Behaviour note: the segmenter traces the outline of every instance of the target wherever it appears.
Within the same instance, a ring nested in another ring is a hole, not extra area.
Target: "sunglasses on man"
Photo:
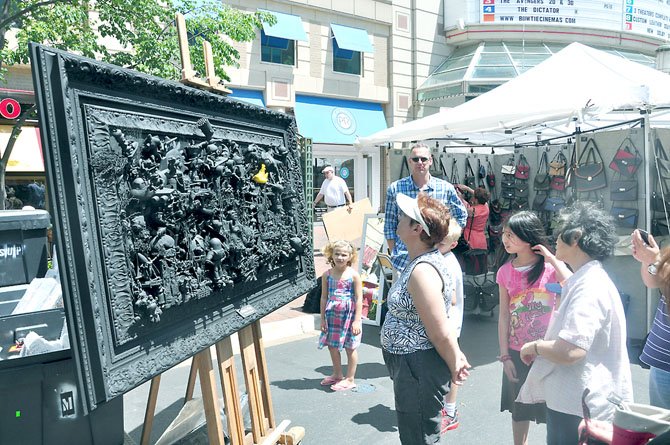
[[[424,163],[428,161],[430,159],[427,157],[411,157],[410,159],[414,162],[418,162],[420,161]]]

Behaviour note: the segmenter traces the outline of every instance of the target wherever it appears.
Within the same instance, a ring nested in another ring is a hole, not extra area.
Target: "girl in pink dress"
[[[531,368],[520,360],[520,349],[527,342],[543,338],[554,310],[558,305],[559,297],[545,288],[546,284],[561,282],[571,274],[565,265],[549,253],[547,240],[542,222],[534,212],[524,211],[512,215],[503,227],[502,244],[498,264],[502,264],[497,273],[500,303],[498,328],[500,353],[499,359],[502,363],[504,371],[501,398],[501,411],[510,411],[512,415],[514,445],[526,445],[530,421],[546,423],[546,406],[542,404],[530,405],[514,402]]]
[[[328,386],[335,391],[342,391],[352,389],[356,387],[354,379],[358,360],[357,349],[361,341],[362,285],[360,275],[351,267],[356,261],[356,251],[349,241],[339,240],[327,244],[323,250],[324,255],[332,268],[322,275],[322,290],[320,306],[321,318],[321,335],[319,341],[319,348],[328,347],[333,365],[333,373],[321,381],[321,385]],[[344,375],[341,362],[341,354],[342,349],[346,350],[348,360],[346,378]]]

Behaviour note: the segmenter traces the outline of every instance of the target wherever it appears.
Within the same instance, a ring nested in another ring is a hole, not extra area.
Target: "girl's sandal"
[[[345,379],[344,379],[338,383],[331,386],[331,390],[336,391],[343,391],[350,390],[356,388],[357,385]]]
[[[331,376],[329,376],[325,378],[320,382],[320,385],[324,386],[328,386],[335,385],[342,381],[344,379],[338,379]]]

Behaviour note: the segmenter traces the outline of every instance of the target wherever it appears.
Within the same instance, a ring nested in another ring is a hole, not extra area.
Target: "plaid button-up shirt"
[[[466,225],[467,217],[467,212],[463,204],[459,198],[453,185],[446,181],[431,176],[427,185],[421,190],[414,182],[411,176],[407,176],[392,183],[387,190],[385,216],[384,232],[386,240],[395,240],[395,245],[391,254],[393,266],[399,271],[403,270],[409,262],[408,252],[405,245],[396,234],[400,211],[397,205],[396,198],[397,194],[401,193],[413,198],[416,198],[420,191],[424,191],[431,197],[441,201],[449,207],[451,214],[457,221],[462,228]]]

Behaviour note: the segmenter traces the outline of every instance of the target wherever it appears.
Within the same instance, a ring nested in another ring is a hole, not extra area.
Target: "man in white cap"
[[[420,143],[412,147],[409,159],[409,165],[411,172],[410,176],[398,180],[389,185],[387,190],[386,201],[384,233],[391,252],[392,265],[400,273],[410,261],[405,244],[400,239],[396,233],[400,212],[396,200],[398,193],[404,194],[412,198],[416,198],[420,191],[424,191],[431,197],[439,200],[449,207],[452,217],[458,222],[461,227],[465,226],[467,219],[467,212],[453,185],[447,181],[431,176],[429,171],[432,164],[432,157],[430,149],[427,145]]]
[[[345,181],[341,178],[335,175],[334,168],[331,166],[326,166],[322,171],[326,178],[323,182],[319,191],[313,203],[313,208],[323,198],[328,208],[327,211],[329,212],[346,205],[351,212],[352,198]]]

